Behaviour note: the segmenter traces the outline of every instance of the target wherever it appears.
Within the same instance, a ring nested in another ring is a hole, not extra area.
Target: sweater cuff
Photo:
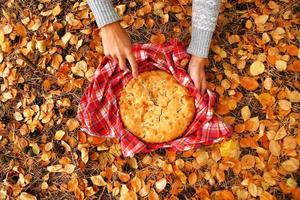
[[[208,31],[204,30],[194,27],[192,27],[191,41],[187,49],[187,52],[193,55],[200,56],[198,57],[203,57],[207,58],[209,52],[211,40],[214,32],[212,31]]]
[[[92,11],[96,21],[98,27],[100,28],[106,25],[120,20],[120,18],[117,13],[116,13],[112,4],[110,0],[87,0],[87,2],[89,6]]]

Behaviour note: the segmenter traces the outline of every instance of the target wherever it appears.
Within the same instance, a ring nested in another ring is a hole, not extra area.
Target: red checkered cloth
[[[78,110],[77,117],[80,121],[82,126],[81,130],[85,131],[88,134],[95,136],[110,138],[115,137],[119,138],[123,157],[132,157],[136,153],[146,153],[161,148],[170,148],[176,151],[183,151],[199,147],[204,144],[210,144],[218,142],[226,138],[230,137],[233,131],[232,127],[226,124],[217,116],[213,112],[213,107],[215,103],[216,97],[214,93],[208,89],[203,96],[196,90],[190,77],[184,69],[179,66],[183,59],[191,59],[182,43],[176,40],[173,40],[163,45],[149,44],[134,44],[133,49],[139,68],[139,73],[155,69],[159,69],[167,72],[172,75],[181,85],[186,86],[193,97],[194,95],[196,111],[194,119],[187,129],[184,135],[181,137],[166,143],[149,144],[142,141],[127,130],[124,126],[121,120],[117,101],[123,88],[132,77],[131,71],[124,71],[120,69],[117,62],[106,57],[98,67],[95,72],[94,77],[82,96]]]

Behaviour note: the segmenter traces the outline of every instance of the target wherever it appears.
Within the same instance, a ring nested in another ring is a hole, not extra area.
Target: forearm
[[[209,49],[213,33],[214,32],[218,16],[220,3],[220,0],[193,0],[192,9],[192,28],[191,41],[189,46],[187,50],[189,54],[195,55],[201,57],[208,57]]]
[[[118,15],[115,11],[113,6],[111,0],[87,0],[87,2],[89,6],[92,11],[96,21],[98,27],[100,28],[106,25],[116,21],[120,20],[119,16]]]

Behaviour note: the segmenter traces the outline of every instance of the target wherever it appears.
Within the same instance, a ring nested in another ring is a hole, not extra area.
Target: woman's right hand
[[[105,56],[110,56],[114,59],[118,60],[119,65],[122,70],[126,70],[126,58],[129,62],[132,70],[133,77],[136,77],[138,74],[138,66],[134,55],[132,49],[132,45],[127,33],[120,25],[119,22],[115,22],[104,26],[100,29],[100,36],[102,37],[102,41],[104,49],[104,52]]]

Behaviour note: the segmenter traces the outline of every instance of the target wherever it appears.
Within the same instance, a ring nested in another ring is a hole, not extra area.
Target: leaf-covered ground
[[[277,0],[273,1],[255,0],[240,1],[223,0],[217,25],[212,42],[207,71],[209,86],[219,97],[216,112],[234,127],[234,135],[231,140],[218,144],[188,151],[175,153],[167,150],[160,150],[147,154],[139,154],[130,159],[122,157],[118,140],[93,138],[80,131],[79,123],[75,118],[78,103],[98,64],[103,59],[103,50],[94,18],[86,3],[78,0],[0,0],[0,177],[0,199],[83,199],[240,199],[260,199],[264,200],[283,199],[300,199],[300,188],[299,151],[300,141],[299,122],[300,98],[299,89],[300,53],[299,49],[300,33],[299,27],[300,7],[298,0]],[[133,42],[147,42],[162,43],[176,37],[188,45],[191,28],[191,0],[121,0],[114,2],[119,15],[124,17],[121,24],[129,33]]]

